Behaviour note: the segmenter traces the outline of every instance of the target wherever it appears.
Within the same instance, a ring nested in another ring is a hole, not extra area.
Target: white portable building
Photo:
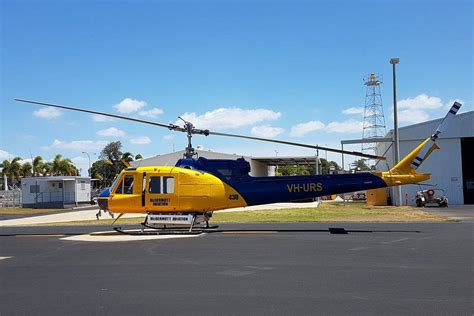
[[[70,206],[75,206],[82,204],[90,203],[91,199],[91,180],[89,177],[71,176],[50,176],[48,177],[30,177],[21,179],[22,201],[22,205],[25,209],[26,207],[39,208],[62,208]]]

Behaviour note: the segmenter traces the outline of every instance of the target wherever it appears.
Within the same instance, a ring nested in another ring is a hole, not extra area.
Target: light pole
[[[88,174],[90,178],[91,175],[91,162],[89,153],[85,152],[82,152],[82,153],[87,155],[88,157],[89,163]]]
[[[397,103],[397,97],[396,74],[396,66],[399,62],[399,58],[390,58],[390,64],[392,64],[393,84],[393,98],[394,106],[393,110],[394,114],[394,133],[393,137],[394,147],[394,166],[398,163],[400,158],[399,155],[399,143],[398,126]],[[402,205],[401,186],[399,185],[395,188],[397,188],[397,196],[395,204]]]

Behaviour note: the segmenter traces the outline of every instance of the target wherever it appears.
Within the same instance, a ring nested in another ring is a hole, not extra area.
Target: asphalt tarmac
[[[365,223],[235,224],[221,225],[222,231],[193,238],[103,243],[61,240],[62,237],[107,230],[103,227],[13,227],[0,229],[0,315],[9,315],[272,315],[472,315],[474,311],[473,246],[474,221],[453,223]],[[329,234],[328,227],[344,227],[349,234]]]

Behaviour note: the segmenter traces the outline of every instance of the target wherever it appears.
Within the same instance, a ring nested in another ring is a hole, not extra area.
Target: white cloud
[[[425,109],[437,109],[443,106],[443,102],[439,97],[435,97],[429,96],[425,94],[421,94],[413,98],[409,98],[403,99],[398,101],[398,109],[414,109],[418,110]]]
[[[302,123],[298,124],[292,127],[291,130],[290,135],[295,137],[299,137],[311,132],[318,130],[324,129],[325,125],[325,124],[319,121],[308,121],[310,122]]]
[[[73,157],[71,160],[76,167],[81,171],[81,175],[84,176],[88,176],[89,162],[89,161],[88,157],[84,156],[75,156],[77,157]],[[91,166],[93,162],[91,159]]]
[[[275,112],[271,110],[261,108],[255,109],[227,108],[221,108],[207,112],[201,115],[197,115],[196,113],[186,113],[180,117],[193,123],[198,128],[207,129],[205,128],[214,129],[233,129],[270,120],[276,120],[281,116],[281,112]],[[176,125],[182,125],[182,121],[176,121]]]
[[[92,116],[92,120],[95,122],[110,122],[115,121],[115,119],[111,117],[108,117],[103,115],[93,114]]]
[[[254,126],[251,130],[251,134],[258,137],[269,138],[273,138],[283,133],[285,129],[277,127],[273,127],[269,125],[261,125],[259,126]]]
[[[3,162],[4,160],[8,160],[14,157],[15,157],[15,156],[8,152],[0,149],[0,162]]]
[[[21,163],[19,164],[29,163],[31,164],[33,160],[32,158],[25,158],[27,159],[23,159],[19,161]]]
[[[129,98],[126,98],[119,103],[115,105],[114,106],[114,107],[118,112],[123,113],[129,113],[136,112],[148,104],[144,101],[141,101]]]
[[[409,98],[403,99],[398,101],[398,119],[400,123],[406,123],[413,124],[428,121],[431,117],[429,112],[434,110],[443,109],[449,109],[455,101],[463,103],[463,100],[459,99],[455,99],[451,100],[444,104],[440,97],[429,96],[425,94],[421,94],[413,98]],[[438,114],[443,115],[446,113],[439,113]]]
[[[364,122],[351,119],[346,121],[340,122],[332,122],[328,124],[327,125],[325,129],[326,132],[333,133],[361,133],[362,135],[363,127],[363,123]]]
[[[168,134],[164,136],[163,135],[163,140],[170,141],[168,140],[172,140],[174,139],[174,135],[172,134]]]
[[[151,139],[149,137],[145,136],[141,136],[141,137],[132,138],[130,139],[130,143],[135,144],[141,144],[139,145],[147,144],[151,143]]]
[[[349,107],[351,108],[344,109],[342,112],[343,114],[350,115],[364,115],[364,107]]]
[[[111,137],[121,137],[125,136],[125,132],[121,130],[114,127],[111,127],[109,128],[97,131],[96,134],[100,136]]]
[[[33,112],[33,114],[37,117],[47,119],[54,119],[62,115],[62,112],[56,108],[50,107],[46,107],[39,110]]]
[[[352,119],[346,121],[340,122],[335,121],[331,122],[326,125],[320,121],[310,121],[305,123],[301,123],[294,126],[291,129],[290,135],[294,137],[300,137],[312,132],[316,131],[321,130],[328,133],[362,133],[363,127],[363,122]]]
[[[426,111],[415,109],[406,109],[404,110],[399,110],[398,113],[398,121],[401,123],[408,123],[413,124],[423,122],[429,120],[430,116],[429,115]],[[392,116],[393,118],[393,113]]]
[[[141,111],[140,110],[139,115],[147,117],[152,118],[158,117],[159,115],[163,114],[163,110],[159,108],[153,108],[153,109],[145,111]]]
[[[68,142],[55,139],[53,143],[49,146],[46,148],[53,149],[66,149],[75,151],[98,150],[104,149],[103,148],[109,143],[106,141],[100,141],[84,140],[80,140],[72,141]]]

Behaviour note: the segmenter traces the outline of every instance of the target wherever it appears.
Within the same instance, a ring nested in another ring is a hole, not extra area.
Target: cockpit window
[[[120,181],[117,186],[116,191],[115,189],[115,194],[122,194],[123,192],[123,181]]]
[[[133,194],[133,184],[134,180],[133,175],[126,175],[124,179],[124,194]]]

